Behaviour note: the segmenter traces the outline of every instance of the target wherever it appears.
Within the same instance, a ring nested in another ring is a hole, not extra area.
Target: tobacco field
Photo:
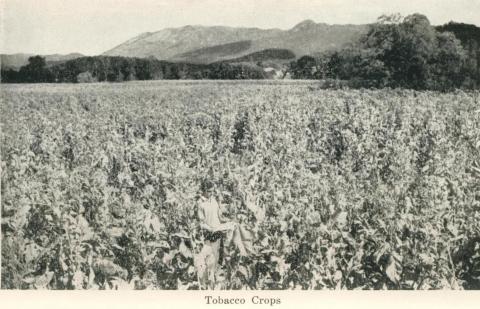
[[[248,225],[252,232],[254,253],[241,259],[233,248],[227,249],[214,287],[221,289],[480,289],[480,92],[458,92],[447,93],[400,90],[322,90],[313,82],[277,82],[166,81],[110,84],[1,85],[1,289],[199,289],[199,254],[203,241],[196,212],[202,181],[214,183],[216,199],[227,209],[230,220]],[[252,207],[265,210],[262,221],[251,211]]]

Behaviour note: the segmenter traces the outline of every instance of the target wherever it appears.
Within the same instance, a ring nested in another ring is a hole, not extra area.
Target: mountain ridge
[[[360,37],[367,29],[367,25],[331,25],[324,23],[316,23],[312,20],[307,19],[286,30],[275,28],[264,29],[252,27],[207,26],[199,25],[188,25],[176,28],[167,28],[153,32],[144,32],[103,53],[103,55],[133,57],[154,57],[159,60],[201,63],[208,63],[237,58],[256,52],[268,49],[286,49],[290,50],[300,57],[314,52],[341,48]],[[250,40],[251,44],[248,49],[243,48],[238,50],[232,49],[230,53],[223,54],[218,57],[206,54],[206,52],[220,50],[226,45],[233,44]]]

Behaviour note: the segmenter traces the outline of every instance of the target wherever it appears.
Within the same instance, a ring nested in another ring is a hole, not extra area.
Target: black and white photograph
[[[242,302],[270,307],[285,304],[281,291],[425,290],[480,290],[480,1],[286,0],[77,0],[0,0],[1,37],[0,132],[1,168],[1,290],[194,290],[208,292],[197,301],[203,305],[240,305],[243,299],[223,297],[217,291],[279,291],[269,297],[251,295]]]

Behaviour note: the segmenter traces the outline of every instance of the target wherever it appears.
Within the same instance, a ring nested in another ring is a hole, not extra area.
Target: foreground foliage
[[[198,289],[198,262],[202,239],[196,215],[197,200],[202,180],[215,182],[218,198],[230,212],[232,220],[250,225],[255,235],[254,254],[241,260],[235,252],[226,252],[216,289],[480,289],[480,94],[459,92],[446,94],[395,90],[319,90],[314,83],[163,82],[118,84],[2,86],[1,186],[2,210],[2,288],[97,289],[125,288]],[[265,217],[260,223],[250,209],[265,209]]]

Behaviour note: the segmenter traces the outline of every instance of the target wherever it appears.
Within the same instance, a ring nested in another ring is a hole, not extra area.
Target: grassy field
[[[478,92],[435,93],[400,90],[322,90],[313,82],[211,82],[184,82],[176,81],[114,84],[2,85],[1,124],[2,288],[97,289],[125,288],[198,289],[196,259],[203,240],[195,210],[202,181],[209,180],[215,184],[217,198],[229,211],[231,219],[249,226],[254,234],[254,254],[242,260],[234,252],[226,258],[217,277],[216,289],[480,289],[480,104]],[[249,203],[266,211],[262,221],[250,211]]]

